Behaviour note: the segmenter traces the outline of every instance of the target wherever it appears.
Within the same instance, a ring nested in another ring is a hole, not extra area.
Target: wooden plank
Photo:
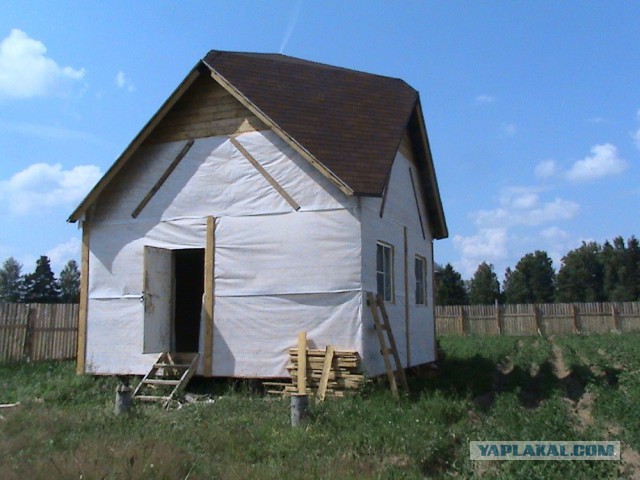
[[[408,253],[408,234],[407,227],[403,226],[404,254],[404,290],[405,302],[404,306],[405,312],[405,330],[406,352],[406,365],[409,366],[411,361],[410,352],[410,318],[409,295],[409,288],[408,284],[409,280],[408,270],[409,266]]]
[[[409,166],[409,171],[414,198],[415,202],[420,223],[421,230],[423,238],[424,239],[426,239],[425,231],[423,223],[422,216],[416,189],[413,175],[411,166],[410,168]]]
[[[289,204],[294,210],[299,211],[300,206],[284,189],[266,170],[240,143],[236,138],[232,137],[230,141],[240,152],[268,182]]]
[[[306,365],[307,364],[306,355],[307,345],[306,332],[302,332],[298,334],[298,358],[297,385],[299,394],[304,395],[307,393],[306,388],[306,382],[307,378]]]
[[[159,132],[150,139],[150,143],[161,143],[207,137],[229,135],[258,131],[268,129],[256,116],[249,116],[249,117],[230,119],[232,120],[222,120],[210,123],[208,126],[199,128],[190,127],[183,130],[168,130],[164,132]]]
[[[390,173],[389,175],[385,181],[385,183],[383,189],[381,203],[380,207],[379,216],[381,219],[383,216],[384,210],[386,203],[388,188],[389,187]]]
[[[86,367],[86,343],[88,308],[89,267],[90,226],[89,222],[85,220],[82,225],[83,231],[82,236],[81,259],[80,296],[78,326],[76,365],[76,370],[77,374],[85,373]]]
[[[319,401],[324,401],[326,393],[327,385],[329,378],[329,374],[331,370],[334,353],[334,347],[329,344],[326,348],[326,352],[319,386],[317,395]]]
[[[145,196],[134,210],[131,215],[134,218],[138,218],[137,217],[155,194],[162,186],[167,179],[187,153],[195,141],[191,138],[183,147],[155,184]]]
[[[205,277],[204,294],[205,292],[204,309],[205,314],[204,323],[204,347],[203,376],[213,376],[213,367],[212,363],[213,353],[214,319],[215,291],[215,232],[216,218],[211,216],[207,218],[206,246],[205,251]]]
[[[213,68],[205,63],[210,70],[211,76],[215,80],[242,104],[267,125],[279,136],[320,172],[324,176],[340,189],[346,196],[353,196],[353,190],[328,168],[320,162],[308,151],[286,132],[276,124],[263,112]]]

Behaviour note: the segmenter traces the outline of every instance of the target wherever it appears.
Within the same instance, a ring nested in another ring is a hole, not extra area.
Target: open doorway
[[[174,250],[175,297],[174,326],[175,352],[199,352],[200,320],[204,287],[204,271],[205,249],[185,249],[183,250]]]

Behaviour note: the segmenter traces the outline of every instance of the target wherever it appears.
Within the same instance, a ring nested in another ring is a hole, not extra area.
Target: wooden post
[[[327,386],[330,374],[334,353],[334,346],[328,345],[326,349],[322,372],[317,394],[317,401],[324,401],[326,393]]]
[[[27,359],[28,361],[32,360],[33,354],[34,338],[35,318],[35,309],[33,305],[28,305],[25,333],[24,343],[23,348],[23,358]]]
[[[580,331],[578,320],[578,316],[577,309],[575,304],[572,304],[572,317],[574,333],[579,335]]]
[[[536,328],[540,335],[542,336],[546,336],[546,332],[544,327],[544,323],[541,317],[540,312],[538,307],[536,304],[532,305],[534,318],[535,320]]]
[[[207,219],[206,240],[205,257],[204,291],[205,297],[204,314],[204,351],[203,372],[204,376],[213,376],[213,364],[212,360],[213,352],[214,321],[215,287],[215,217],[209,216]]]
[[[306,395],[306,367],[307,359],[306,361],[307,345],[306,332],[302,332],[298,334],[298,371],[297,380],[298,394],[302,395]]]
[[[622,332],[621,324],[619,315],[618,315],[615,304],[611,302],[611,312],[613,323],[613,329],[617,332]]]
[[[90,226],[85,219],[83,223],[81,262],[80,293],[78,327],[76,366],[76,373],[81,374],[85,373],[86,361],[86,355],[88,307],[89,271],[89,256]]]
[[[494,307],[495,309],[496,321],[498,333],[499,335],[503,335],[503,328],[501,319],[501,315],[500,306],[497,299],[495,299]]]
[[[470,331],[468,323],[468,317],[465,313],[464,308],[463,306],[459,306],[460,314],[459,316],[462,328],[462,334],[467,336],[470,335]]]

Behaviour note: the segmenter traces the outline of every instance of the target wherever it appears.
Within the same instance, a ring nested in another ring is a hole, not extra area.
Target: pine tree
[[[76,260],[69,260],[61,272],[59,277],[60,295],[60,301],[63,303],[78,303],[80,296],[80,274]]]
[[[34,303],[57,303],[60,297],[59,288],[54,274],[51,269],[49,257],[45,256],[41,256],[37,261],[35,271],[25,277],[25,302]]]
[[[437,270],[437,274],[438,284],[436,294],[436,303],[439,305],[464,305],[468,304],[468,298],[464,283],[460,274],[455,270],[451,264],[447,264],[444,268],[440,267]]]
[[[500,285],[496,275],[493,269],[493,265],[482,262],[479,266],[469,284],[469,300],[472,305],[486,305],[493,304],[496,300],[500,301]]]
[[[21,274],[22,265],[13,257],[9,257],[3,264],[2,268],[0,268],[0,302],[14,303],[22,301],[24,296],[24,283]]]

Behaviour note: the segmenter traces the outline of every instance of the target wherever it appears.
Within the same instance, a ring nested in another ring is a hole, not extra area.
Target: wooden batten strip
[[[324,358],[324,362],[321,375],[320,383],[318,389],[317,397],[319,401],[324,401],[325,397],[330,374],[331,370],[334,353],[334,347],[330,345],[326,346],[326,353]]]
[[[303,157],[308,161],[324,176],[334,184],[347,196],[352,196],[355,192],[329,169],[321,163],[309,152],[292,137],[272,120],[212,67],[208,65],[203,60],[203,62],[210,70],[212,78],[216,81],[263,122],[267,125],[280,137]]]
[[[215,279],[215,217],[209,216],[207,220],[205,259],[205,301],[204,310],[205,314],[204,325],[204,347],[203,376],[213,376],[213,362],[212,364],[213,352],[214,321]]]
[[[409,295],[409,279],[408,270],[409,266],[408,253],[408,230],[406,226],[403,227],[404,245],[404,285],[405,303],[404,307],[405,311],[405,324],[406,346],[406,366],[409,367],[411,363],[410,362],[410,318]]]
[[[409,171],[412,187],[414,198],[418,214],[423,239],[426,239],[424,227],[422,219],[422,216],[420,208],[416,189],[414,179],[411,168],[409,168]]]
[[[269,183],[289,204],[294,210],[299,211],[300,206],[284,189],[264,168],[238,141],[235,137],[231,137],[230,141],[240,152]]]
[[[81,262],[80,295],[79,309],[76,366],[76,370],[77,374],[81,374],[85,373],[86,367],[87,320],[88,314],[88,298],[89,276],[89,257],[90,225],[86,220],[83,224]]]
[[[387,194],[389,186],[390,178],[390,173],[386,180],[383,190],[381,204],[379,214],[380,218],[384,217],[383,216],[384,210],[386,204]]]
[[[167,179],[187,153],[194,143],[194,139],[190,139],[184,146],[159,179],[142,200],[132,213],[131,215],[134,219],[138,216],[148,203],[162,186]]]

